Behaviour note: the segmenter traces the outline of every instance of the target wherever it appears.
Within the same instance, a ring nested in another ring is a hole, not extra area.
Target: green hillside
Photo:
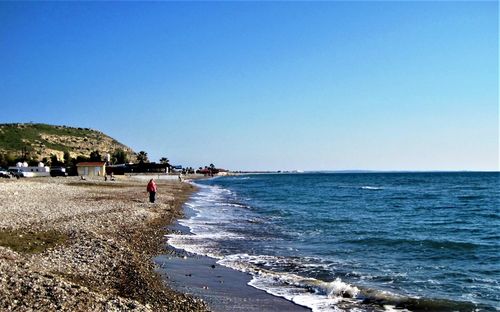
[[[102,155],[109,153],[111,154],[118,149],[124,150],[130,160],[133,158],[134,152],[132,149],[99,131],[87,128],[79,128],[64,126],[56,126],[44,124],[37,124],[29,123],[27,124],[17,123],[11,124],[0,124],[0,152],[4,157],[15,158],[25,158],[33,160],[40,160],[56,155],[59,160],[63,159],[64,152],[68,152],[73,159],[79,156],[88,157],[92,151],[97,151]]]

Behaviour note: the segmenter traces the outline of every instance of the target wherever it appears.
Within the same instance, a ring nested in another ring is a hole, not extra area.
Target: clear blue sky
[[[427,170],[499,170],[498,2],[466,2],[150,2],[76,2],[22,3],[0,2],[0,122],[41,122],[99,129],[138,151],[145,150],[153,161],[165,155],[175,164],[198,166],[210,164],[235,170],[324,169]]]

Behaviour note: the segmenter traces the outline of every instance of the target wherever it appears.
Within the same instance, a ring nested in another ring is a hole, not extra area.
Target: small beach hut
[[[101,176],[105,175],[106,171],[105,170],[105,166],[106,162],[81,162],[76,165],[77,167],[77,171],[79,176]]]

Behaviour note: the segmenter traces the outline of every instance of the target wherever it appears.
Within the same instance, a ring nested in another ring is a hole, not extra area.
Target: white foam
[[[261,289],[273,295],[282,297],[295,303],[301,305],[311,308],[314,312],[327,311],[342,311],[336,306],[343,301],[355,301],[344,296],[354,297],[360,292],[357,288],[343,282],[338,278],[331,282],[326,282],[311,278],[305,278],[295,274],[281,273],[260,272],[253,276],[252,280],[247,284],[256,288]]]
[[[362,186],[361,189],[372,190],[381,190],[384,188],[379,187],[369,186]]]
[[[222,202],[218,203],[215,203],[216,206],[225,206],[232,207],[245,208],[249,208],[248,206],[241,204],[235,203]]]
[[[171,234],[167,235],[168,239],[168,244],[175,248],[184,250],[190,253],[207,256],[216,259],[221,259],[224,257],[216,252],[215,243],[210,241],[205,238],[202,238],[196,235],[185,235]]]
[[[338,278],[331,282],[327,282],[290,273],[275,272],[262,268],[262,265],[274,264],[289,260],[289,259],[263,255],[257,256],[253,256],[245,254],[236,254],[225,257],[217,262],[220,264],[243,272],[251,273],[252,279],[248,285],[294,302],[297,304],[311,308],[314,312],[325,311],[342,311],[336,306],[339,302],[346,301],[354,301],[359,292],[358,288],[344,282]]]
[[[410,310],[406,309],[396,308],[395,306],[391,305],[385,305],[383,306],[385,311],[392,312],[411,312]]]
[[[183,226],[189,228],[190,234],[171,234],[166,236],[168,244],[176,248],[185,250],[191,253],[212,257],[221,260],[222,256],[217,250],[219,240],[241,240],[246,238],[223,229],[225,225],[234,222],[232,215],[225,212],[226,208],[231,205],[223,204],[226,197],[232,193],[230,191],[216,186],[197,185],[200,190],[185,205],[194,211],[194,215],[186,219],[179,219],[178,223]]]
[[[218,252],[218,240],[240,240],[245,238],[223,229],[223,225],[229,222],[233,222],[233,215],[224,211],[229,207],[242,208],[234,203],[223,203],[230,192],[219,187],[199,185],[200,191],[186,205],[195,211],[195,215],[188,219],[180,219],[179,223],[189,228],[192,234],[173,234],[167,235],[169,244],[174,247],[195,254],[207,256],[218,260],[218,264],[251,274],[252,278],[248,285],[263,290],[273,295],[285,298],[297,304],[311,308],[314,312],[331,311],[343,311],[336,305],[340,302],[355,302],[359,291],[357,287],[347,284],[338,278],[332,281],[327,282],[290,273],[274,272],[264,267],[287,266],[291,264],[301,266],[308,262],[310,266],[325,266],[321,263],[314,264],[314,260],[307,261],[303,258],[299,259],[294,259],[283,257],[260,255],[237,254],[225,256]]]

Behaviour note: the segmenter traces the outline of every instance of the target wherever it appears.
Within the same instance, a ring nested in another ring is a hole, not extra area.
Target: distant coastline
[[[280,170],[268,171],[264,170],[260,171],[255,171],[248,170],[244,171],[235,171],[232,173],[241,174],[317,174],[354,174],[361,173],[359,174],[378,173],[500,173],[500,170],[307,170],[303,171],[291,170],[290,171],[284,170],[285,171]]]

